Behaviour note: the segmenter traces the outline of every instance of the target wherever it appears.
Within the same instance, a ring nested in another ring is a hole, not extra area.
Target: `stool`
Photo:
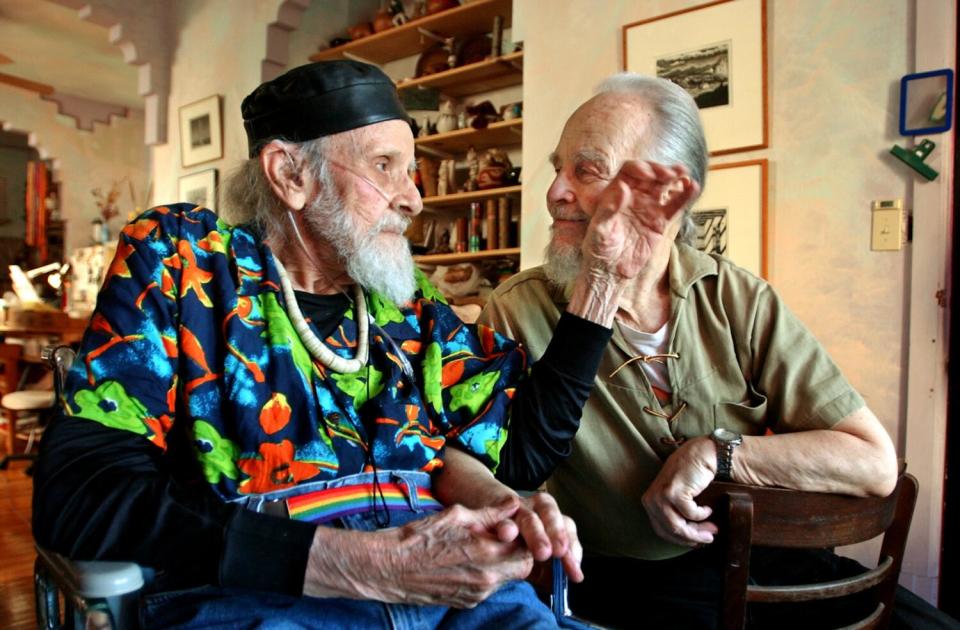
[[[0,461],[0,470],[5,469],[11,460],[36,460],[36,454],[31,451],[36,437],[42,430],[42,424],[38,416],[51,408],[54,403],[54,390],[21,390],[5,394],[0,401],[0,406],[7,424],[7,430],[16,435],[20,428],[28,426],[30,421],[26,418],[21,418],[19,415],[34,412],[33,423],[29,430],[26,447],[24,453],[8,453]],[[12,438],[9,443],[15,443]]]

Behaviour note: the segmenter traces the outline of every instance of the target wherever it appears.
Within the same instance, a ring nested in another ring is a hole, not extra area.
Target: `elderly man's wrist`
[[[595,268],[583,267],[578,274],[567,310],[568,312],[581,318],[606,327],[611,327],[618,308],[619,299],[623,291],[624,281],[612,273]]]

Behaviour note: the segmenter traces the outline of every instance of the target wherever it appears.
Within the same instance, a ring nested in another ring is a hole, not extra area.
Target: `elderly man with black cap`
[[[573,580],[581,579],[576,531],[546,493],[520,498],[489,472],[525,459],[510,455],[556,441],[532,431],[541,415],[578,416],[604,348],[622,287],[644,264],[648,253],[624,247],[654,199],[682,205],[692,192],[682,170],[663,169],[649,177],[615,180],[587,232],[584,268],[550,350],[530,369],[523,349],[490,330],[463,325],[414,265],[402,232],[423,205],[410,177],[415,150],[409,123],[390,79],[374,67],[348,60],[305,65],[259,87],[241,104],[251,156],[229,183],[224,217],[184,203],[155,208],[126,226],[66,388],[63,413],[48,429],[35,475],[34,533],[39,543],[78,559],[133,559],[158,571],[142,611],[149,626],[205,627],[290,622],[303,627],[364,626],[423,627],[535,627],[556,623],[525,581],[534,561],[559,557]]]

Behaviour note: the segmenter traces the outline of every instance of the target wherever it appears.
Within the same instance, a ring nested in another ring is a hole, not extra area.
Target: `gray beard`
[[[392,211],[386,212],[377,223],[362,234],[354,216],[344,205],[331,186],[327,185],[304,215],[308,227],[314,235],[333,246],[347,274],[365,290],[379,293],[397,305],[404,305],[412,299],[416,290],[415,265],[406,239],[402,237],[381,238],[380,233],[386,228],[398,227],[405,230],[411,220]]]
[[[558,245],[552,239],[546,250],[546,260],[543,270],[549,282],[565,292],[569,290],[574,283],[579,272],[582,260],[582,255],[579,246],[567,245]]]

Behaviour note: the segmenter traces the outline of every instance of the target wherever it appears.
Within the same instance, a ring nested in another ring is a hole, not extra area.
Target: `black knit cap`
[[[336,60],[319,62],[297,67],[274,79],[262,84],[242,101],[241,110],[248,139],[249,157],[254,158],[269,140],[280,137],[295,142],[301,142],[393,119],[410,121],[399,100],[394,83],[378,67],[351,60]]]

